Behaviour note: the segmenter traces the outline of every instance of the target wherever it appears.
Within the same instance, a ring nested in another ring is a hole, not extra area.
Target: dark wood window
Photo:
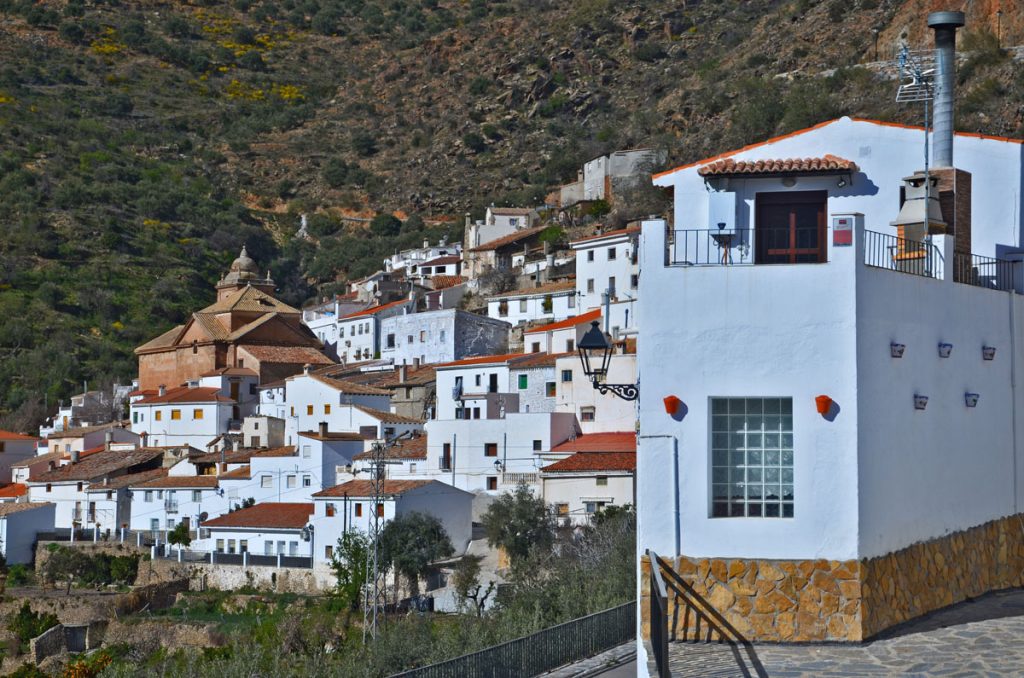
[[[441,470],[451,470],[451,443],[443,443],[443,450],[441,462]]]
[[[498,489],[498,477],[487,477],[487,490],[493,491]]]
[[[802,263],[823,263],[827,260],[826,217],[827,191],[760,192],[756,196],[755,246],[756,264]]]
[[[498,452],[498,448],[497,443],[485,443],[485,456],[490,457],[496,457]]]

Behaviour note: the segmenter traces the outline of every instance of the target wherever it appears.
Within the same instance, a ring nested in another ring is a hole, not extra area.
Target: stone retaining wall
[[[678,638],[692,638],[697,626],[693,607],[710,606],[727,622],[719,625],[727,637],[740,636],[748,640],[775,642],[855,642],[867,639],[894,625],[992,590],[1024,585],[1024,516],[1012,516],[872,559],[841,561],[816,560],[780,561],[734,559],[696,559],[683,556],[665,560],[701,601],[696,603],[674,592],[672,579],[668,576],[670,625]],[[642,631],[649,639],[649,561],[645,555],[642,564]],[[702,631],[707,632],[707,620],[702,620]]]

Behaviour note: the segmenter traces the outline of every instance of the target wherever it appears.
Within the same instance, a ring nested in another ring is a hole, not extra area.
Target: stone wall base
[[[1024,585],[1024,516],[1018,514],[874,558],[843,561],[817,560],[781,561],[677,557],[662,560],[671,571],[665,576],[669,591],[669,627],[677,639],[705,638],[709,632],[729,638],[769,642],[856,642],[867,639],[890,627],[941,608],[990,591]],[[645,638],[649,638],[649,559],[642,558],[642,627]]]

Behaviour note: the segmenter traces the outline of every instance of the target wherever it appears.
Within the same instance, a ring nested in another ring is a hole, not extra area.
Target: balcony
[[[178,507],[178,500],[165,500],[164,506],[165,508],[165,513],[170,514],[176,514],[179,512]]]
[[[761,227],[731,231],[712,229],[690,229],[670,231],[668,235],[667,263],[671,266],[801,264],[808,263],[825,263],[827,259],[827,230],[817,225],[804,227],[794,224],[788,227]]]

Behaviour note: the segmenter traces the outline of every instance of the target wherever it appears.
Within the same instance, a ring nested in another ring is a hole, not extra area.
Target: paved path
[[[603,678],[633,678],[637,676],[636,659],[636,644],[631,642],[619,646],[593,657],[562,667],[543,675],[547,678],[570,678],[596,676]]]
[[[760,645],[740,646],[673,643],[670,647],[672,676],[801,678],[897,676],[1003,677],[1024,675],[1024,589],[987,595],[933,614],[891,630],[881,638],[862,645]]]

